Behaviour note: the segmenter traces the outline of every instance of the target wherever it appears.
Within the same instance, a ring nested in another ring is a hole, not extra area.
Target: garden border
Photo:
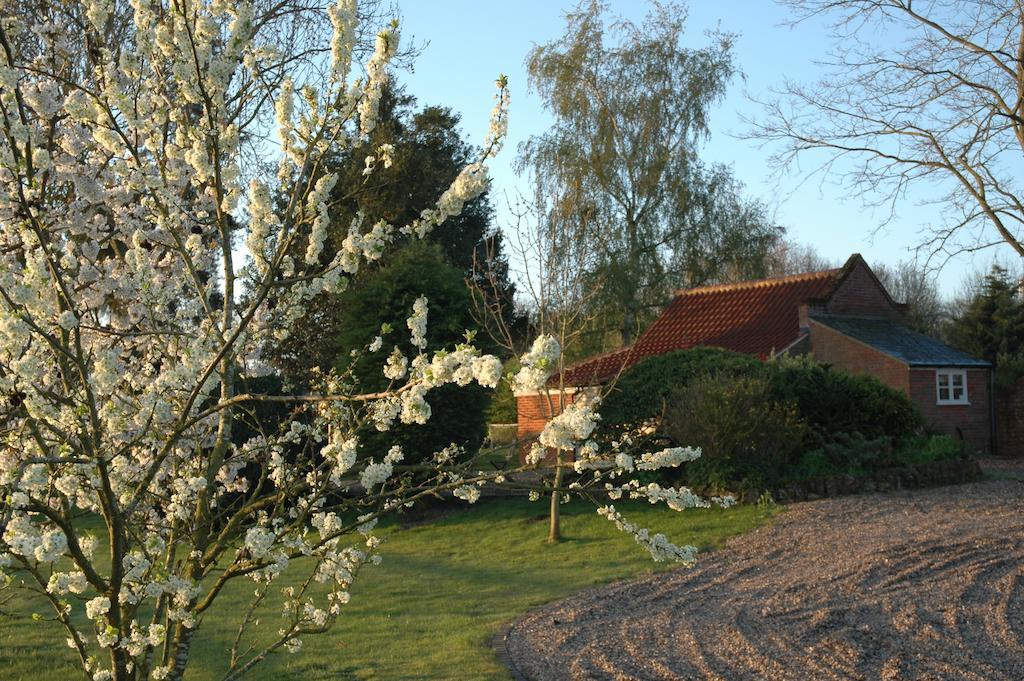
[[[851,494],[880,492],[957,484],[978,481],[984,476],[977,458],[968,458],[928,462],[883,469],[864,476],[841,475],[818,477],[792,482],[780,488],[772,489],[771,494],[776,501],[782,503],[814,500]]]

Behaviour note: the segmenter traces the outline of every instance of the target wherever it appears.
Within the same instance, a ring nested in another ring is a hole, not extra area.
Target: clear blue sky
[[[765,96],[785,78],[810,83],[821,73],[815,62],[827,58],[829,42],[824,25],[809,23],[792,28],[784,25],[788,11],[770,0],[692,0],[689,4],[688,43],[696,47],[706,44],[705,31],[716,28],[739,34],[734,53],[745,78],[735,80],[729,95],[712,116],[712,135],[701,158],[730,164],[751,195],[769,202],[792,240],[813,245],[820,253],[840,263],[853,252],[861,252],[870,263],[891,263],[914,257],[911,250],[930,220],[936,221],[935,209],[918,207],[911,198],[898,207],[899,217],[882,231],[875,231],[883,218],[836,186],[795,176],[773,179],[765,162],[771,150],[733,136],[745,129],[740,115],[757,116],[757,107],[744,95]],[[520,183],[511,169],[518,143],[545,130],[551,121],[535,95],[527,92],[524,58],[533,45],[555,39],[564,29],[563,13],[573,5],[567,0],[521,0],[512,4],[490,0],[399,0],[403,23],[403,39],[427,44],[412,73],[396,74],[422,104],[443,104],[462,114],[463,130],[471,142],[479,145],[487,129],[494,79],[501,73],[508,74],[512,96],[509,141],[501,156],[492,163],[493,192],[501,223],[505,192],[513,192]],[[950,262],[940,274],[940,287],[948,296],[957,292],[966,273],[986,267],[996,255],[1012,261],[1007,250],[988,251],[972,260],[963,255]],[[641,20],[648,3],[638,1],[612,0],[613,11],[635,20]]]

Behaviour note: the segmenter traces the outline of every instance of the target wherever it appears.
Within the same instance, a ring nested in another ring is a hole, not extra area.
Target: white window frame
[[[967,374],[966,370],[960,369],[936,369],[936,405],[970,405],[967,386]],[[962,393],[958,398],[954,396],[954,390],[958,387],[955,384],[958,378],[962,388]],[[946,394],[945,399],[943,395],[944,390]]]

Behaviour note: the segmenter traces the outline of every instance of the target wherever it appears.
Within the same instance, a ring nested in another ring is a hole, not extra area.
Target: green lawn
[[[593,585],[672,568],[653,563],[640,547],[582,502],[563,506],[563,543],[546,545],[546,504],[504,499],[484,501],[429,524],[405,528],[394,525],[380,531],[385,540],[383,565],[365,570],[354,587],[347,613],[329,634],[307,638],[299,655],[278,654],[256,669],[250,678],[300,681],[360,679],[509,679],[488,645],[501,626],[529,609]],[[0,677],[8,681],[75,679],[69,650],[63,646],[63,634],[47,636],[48,623],[30,623],[26,603],[18,599],[6,607],[24,616],[14,619],[0,615]],[[708,548],[721,546],[725,539],[767,522],[772,512],[754,506],[677,512],[646,504],[621,503],[617,505],[630,519],[668,535],[671,539]],[[219,679],[232,630],[228,621],[210,618],[205,623],[190,667],[192,680]],[[238,583],[221,598],[220,610],[238,614],[252,588],[251,582]],[[265,629],[277,630],[277,607],[263,614]]]

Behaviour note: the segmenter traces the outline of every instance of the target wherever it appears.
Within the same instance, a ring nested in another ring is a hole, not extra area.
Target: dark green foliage
[[[816,449],[805,452],[801,457],[792,471],[791,478],[798,480],[831,476],[839,473],[840,471],[833,463],[826,452],[821,449]]]
[[[429,294],[428,333],[428,351],[450,348],[465,340],[465,330],[475,328],[470,314],[469,295],[460,271],[446,263],[439,246],[419,242],[408,245],[392,257],[386,266],[363,278],[358,287],[348,293],[344,307],[338,311],[338,370],[348,369],[352,360],[349,353],[363,349],[380,331],[382,324],[392,324],[395,328],[385,339],[384,347],[377,353],[360,355],[352,368],[361,391],[376,391],[385,388],[388,382],[381,371],[390,349],[395,345],[407,356],[414,356],[417,350],[411,345],[409,331],[401,321],[410,315],[414,302],[420,295]],[[472,450],[479,446],[485,434],[486,416],[491,391],[474,384],[463,387],[444,386],[429,393],[427,400],[432,409],[432,418],[424,425],[397,425],[383,435],[369,427],[361,435],[366,454],[379,457],[394,443],[402,446],[408,462],[414,462],[455,442]],[[475,342],[487,352],[486,339],[478,337]]]
[[[506,381],[502,381],[494,392],[490,404],[487,415],[487,423],[498,424],[515,424],[517,420],[517,410],[516,399],[510,383]],[[518,357],[513,357],[504,363],[504,375],[516,373],[520,367],[520,363]]]
[[[635,427],[652,420],[659,424],[655,434],[635,443],[638,449],[664,445],[666,440],[676,444],[698,446],[705,452],[703,458],[663,475],[668,482],[680,482],[713,490],[729,486],[753,492],[814,471],[854,472],[899,464],[901,453],[922,445],[914,438],[924,425],[916,406],[904,394],[885,385],[873,376],[847,374],[803,358],[779,358],[763,362],[749,356],[712,348],[697,348],[653,357],[637,365],[622,377],[603,405],[600,438],[610,442],[625,428]]]
[[[705,375],[690,382],[676,394],[665,415],[662,430],[677,443],[697,443],[702,449],[702,457],[684,467],[685,480],[691,485],[713,491],[729,488],[731,484],[740,480],[747,489],[760,489],[784,478],[788,468],[799,454],[808,429],[806,421],[799,414],[795,402],[776,398],[768,381],[759,376]]]
[[[429,106],[415,112],[416,99],[400,89],[386,88],[381,98],[378,123],[368,142],[330,160],[331,169],[340,175],[332,198],[340,203],[335,208],[339,228],[333,230],[331,256],[347,236],[349,224],[358,211],[363,211],[366,227],[381,219],[398,226],[408,224],[418,217],[422,210],[432,206],[465,165],[472,161],[475,150],[462,139],[458,126],[460,117],[446,107]],[[433,230],[428,239],[441,247],[447,261],[465,273],[470,271],[475,249],[490,231],[491,206],[487,194],[466,204],[462,214],[450,218]],[[366,156],[379,156],[378,147],[383,144],[393,144],[393,163],[389,169],[379,162],[370,176],[364,174]]]
[[[953,320],[947,333],[950,345],[996,364],[999,355],[1012,355],[1020,352],[1024,345],[1024,298],[1021,294],[1018,282],[1013,281],[1006,269],[995,265],[985,278],[982,287],[968,304],[963,313]]]
[[[797,479],[843,474],[861,475],[876,470],[892,467],[896,464],[892,438],[884,436],[870,439],[859,433],[844,433],[837,433],[821,447],[805,452],[789,477]]]
[[[756,358],[716,348],[698,348],[674,352],[646,359],[633,367],[621,377],[601,406],[602,430],[610,434],[652,418],[660,417],[664,413],[670,397],[681,388],[697,377],[704,374],[723,374],[727,375],[750,374],[756,372],[763,364]]]
[[[276,436],[281,425],[291,420],[293,405],[281,402],[255,402],[243,403],[236,411],[236,420],[233,427],[232,440],[235,444],[240,445],[252,438],[261,435]],[[250,377],[240,376],[236,379],[239,394],[250,394],[283,395],[288,394],[283,385],[282,379],[276,375]]]
[[[1014,281],[1007,270],[996,264],[960,315],[953,319],[947,331],[948,341],[952,346],[993,363],[996,388],[1000,394],[1005,395],[1016,389],[1016,384],[1024,374],[1024,301],[1019,282]]]
[[[852,435],[840,434],[822,447],[805,452],[789,474],[789,479],[800,480],[841,475],[865,475],[878,470],[953,459],[963,456],[963,443],[944,435],[919,435],[907,438],[895,444],[892,438],[885,436],[873,439],[868,439],[856,433]]]
[[[399,89],[386,88],[381,97],[378,123],[367,143],[328,158],[329,169],[340,177],[332,193],[331,226],[321,260],[324,265],[332,260],[349,233],[353,219],[361,212],[363,216],[362,231],[367,231],[381,219],[399,228],[412,222],[424,209],[432,207],[466,164],[472,161],[477,151],[461,138],[458,115],[444,107],[425,107],[416,111],[416,99]],[[465,279],[479,278],[473,271],[474,262],[486,262],[492,276],[486,282],[476,281],[490,298],[501,302],[505,326],[518,334],[525,332],[525,319],[518,315],[513,301],[515,288],[510,279],[501,234],[491,227],[492,206],[486,194],[467,203],[460,215],[449,218],[424,238],[439,247],[444,262],[455,268],[465,289]],[[341,312],[366,280],[410,244],[410,237],[400,236],[378,264],[364,265],[346,293],[319,296],[308,305],[307,314],[295,324],[291,337],[275,349],[274,361],[290,384],[304,387],[312,368],[326,369],[335,364],[342,351],[337,342],[337,331],[344,331]],[[388,169],[379,160],[370,176],[364,175],[366,156],[378,156],[381,144],[391,144],[393,163]],[[441,305],[430,290],[422,286],[418,293],[429,295],[432,311]],[[299,239],[292,257],[301,258],[306,241]],[[409,310],[387,322],[399,322],[408,316]],[[459,304],[470,310],[469,298],[459,299]]]
[[[812,438],[808,443],[816,446],[830,441],[839,433],[857,433],[866,438],[872,439],[884,436],[902,438],[915,432],[923,426],[922,418],[915,404],[903,393],[887,386],[873,376],[848,374],[803,358],[780,358],[764,364],[776,399],[794,401],[810,426]]]
[[[1003,395],[1012,394],[1017,388],[1017,384],[1024,375],[1024,350],[1015,354],[998,354],[996,361],[994,371],[995,388],[998,394]]]
[[[897,465],[901,465],[950,460],[965,457],[964,442],[945,435],[920,435],[909,439],[894,451]]]

